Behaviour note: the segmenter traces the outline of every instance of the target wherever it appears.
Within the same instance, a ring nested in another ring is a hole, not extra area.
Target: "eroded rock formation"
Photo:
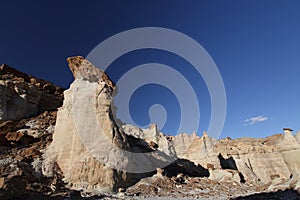
[[[53,166],[57,163],[64,175],[64,180],[70,188],[78,190],[83,190],[96,193],[109,192],[117,189],[117,184],[122,184],[126,185],[125,181],[129,182],[127,174],[106,166],[90,154],[88,147],[84,145],[78,131],[85,131],[80,134],[85,134],[89,137],[98,137],[92,134],[91,128],[94,130],[97,119],[93,118],[92,114],[85,115],[79,120],[84,120],[87,126],[82,130],[76,129],[76,122],[74,118],[74,113],[76,114],[87,112],[86,107],[85,99],[96,99],[98,104],[89,106],[95,106],[96,112],[100,115],[98,123],[104,132],[107,138],[103,138],[98,145],[103,149],[103,142],[111,143],[110,148],[115,145],[121,148],[130,148],[127,139],[123,132],[119,131],[115,124],[110,112],[111,108],[112,93],[115,87],[103,71],[93,66],[86,60],[81,57],[68,58],[68,62],[75,79],[70,88],[64,92],[65,99],[63,105],[58,112],[57,121],[53,137],[53,141],[45,155],[44,170],[44,174],[51,177],[53,173]],[[111,159],[116,159],[120,156],[108,155],[103,155],[107,157],[109,163]],[[78,104],[83,107],[74,108],[74,101],[83,101]],[[127,160],[124,156],[121,165],[126,165]],[[80,95],[85,98],[78,99],[76,95]],[[92,90],[95,93],[88,93]]]
[[[237,171],[245,182],[250,182],[256,184],[266,184],[271,183],[275,180],[284,183],[289,183],[293,188],[300,189],[294,185],[299,181],[300,163],[300,147],[297,139],[289,132],[287,133],[274,135],[269,137],[260,139],[250,138],[244,138],[232,140],[229,137],[218,141],[205,134],[201,137],[189,136],[184,136],[194,138],[194,140],[184,153],[178,153],[179,157],[187,159],[206,167],[210,170],[210,178],[214,180],[220,180],[227,176],[228,177],[232,176],[228,172],[224,172],[224,170],[233,170]],[[178,143],[178,141],[175,141],[184,137],[181,135],[174,137],[174,141]],[[233,175],[231,181],[236,180]],[[175,147],[176,150],[176,143],[174,143]]]
[[[68,59],[69,66],[74,75],[75,80],[69,89],[64,92],[65,97],[64,104],[59,110],[53,141],[45,155],[44,174],[51,176],[54,164],[57,163],[64,175],[64,180],[70,188],[95,193],[115,191],[120,187],[124,188],[139,180],[138,176],[127,172],[149,172],[154,171],[158,168],[164,168],[166,173],[175,175],[179,173],[180,165],[185,167],[180,172],[189,173],[186,169],[190,167],[190,176],[209,176],[210,179],[218,181],[230,181],[244,183],[254,183],[260,185],[271,183],[275,179],[281,183],[288,182],[293,178],[290,184],[296,184],[299,179],[299,144],[292,134],[276,135],[263,139],[257,139],[245,138],[232,140],[228,138],[217,141],[204,132],[202,137],[198,137],[195,133],[191,135],[185,134],[174,136],[166,136],[157,129],[156,124],[146,129],[141,129],[132,125],[124,124],[114,116],[116,110],[113,104],[113,97],[116,87],[104,72],[94,66],[88,61],[81,57],[73,57]],[[171,165],[172,162],[176,160],[176,156],[181,159]],[[148,170],[141,171],[141,165]]]
[[[153,171],[157,168],[169,164],[175,160],[176,156],[174,150],[162,133],[159,133],[155,127],[148,130],[144,130],[131,126],[119,127],[113,115],[115,109],[112,103],[115,86],[103,71],[93,65],[82,57],[73,57],[68,59],[69,66],[73,74],[75,79],[70,88],[64,92],[64,101],[63,106],[59,109],[57,119],[53,141],[45,155],[44,170],[44,175],[51,176],[53,172],[53,166],[57,163],[64,175],[64,180],[70,188],[77,190],[83,190],[87,192],[98,193],[115,191],[120,187],[125,187],[135,182],[143,175]],[[149,139],[147,136],[152,135]]]
[[[300,191],[300,155],[299,132],[294,136],[290,131],[260,139],[248,138],[232,139],[228,138],[217,140],[204,133],[200,138],[196,133],[190,134],[180,134],[176,136],[167,136],[158,130],[155,124],[146,129],[142,129],[129,124],[124,124],[119,120],[115,118],[116,109],[113,104],[116,86],[102,70],[94,66],[81,56],[68,58],[68,63],[75,79],[68,90],[62,94],[63,89],[57,87],[45,81],[31,77],[5,65],[1,65],[0,97],[0,199],[20,198],[25,199],[56,198],[60,199],[70,196],[74,193],[78,196],[99,195],[109,191],[107,199],[138,195],[145,197],[149,196],[188,197],[233,197],[252,194],[256,192],[270,192],[288,189],[295,189]],[[48,110],[57,109],[60,105],[64,95],[64,101],[62,107],[57,111],[47,111],[35,117],[17,120]],[[287,193],[293,199],[297,199],[299,195],[292,190]],[[112,191],[119,191],[117,195],[113,196]],[[81,191],[76,193],[72,190]]]
[[[31,76],[29,76],[10,67],[5,64],[0,66],[0,122],[8,120],[17,120],[28,117],[36,115],[44,111],[49,110],[54,110],[62,105],[63,97],[63,89],[48,82]]]

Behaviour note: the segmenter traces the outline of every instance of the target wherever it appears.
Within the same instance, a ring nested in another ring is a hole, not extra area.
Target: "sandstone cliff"
[[[260,139],[248,138],[244,138],[232,140],[229,138],[223,139],[218,141],[205,134],[202,137],[186,135],[184,140],[191,140],[186,138],[189,137],[194,138],[194,140],[184,153],[178,153],[181,158],[188,159],[209,169],[211,174],[210,178],[216,180],[220,180],[227,176],[222,170],[236,170],[242,177],[241,181],[250,182],[257,184],[268,184],[275,180],[282,183],[287,182],[292,186],[296,184],[299,180],[300,164],[300,147],[295,137],[290,133],[286,133],[284,134],[279,134]],[[179,139],[184,137],[180,135],[173,138],[175,149]],[[222,175],[216,178],[216,174]]]
[[[84,189],[96,193],[106,192],[115,190],[115,185],[119,183],[124,183],[127,179],[127,175],[112,168],[106,166],[90,154],[88,147],[83,144],[84,139],[84,135],[79,135],[78,131],[83,131],[79,134],[87,134],[87,144],[90,140],[99,142],[95,148],[99,147],[106,151],[103,142],[112,142],[117,146],[121,148],[129,148],[128,140],[122,131],[121,133],[115,125],[110,113],[111,108],[112,92],[114,89],[114,85],[108,78],[103,71],[93,66],[81,57],[68,58],[68,62],[75,79],[70,88],[64,92],[65,99],[63,105],[58,112],[57,121],[53,137],[53,141],[45,155],[44,174],[48,176],[52,176],[56,162],[64,174],[64,181],[68,183],[68,187],[80,190]],[[92,134],[97,125],[97,119],[93,117],[93,113],[83,114],[86,112],[90,112],[87,108],[87,104],[84,100],[97,99],[97,105],[93,105],[101,117],[99,117],[99,125],[105,130],[105,135],[102,141],[92,137],[98,137]],[[77,117],[84,116],[78,120],[83,120],[86,125],[83,129],[78,130],[76,127],[76,118]],[[118,158],[120,156],[103,154],[100,152],[98,156],[107,156],[108,162],[112,159]],[[126,157],[121,164],[126,165]],[[79,102],[76,108],[74,101]],[[112,150],[112,146],[106,147]]]

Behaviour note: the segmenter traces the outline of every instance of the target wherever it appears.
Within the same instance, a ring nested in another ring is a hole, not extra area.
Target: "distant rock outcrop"
[[[0,66],[0,122],[8,120],[17,120],[28,117],[36,115],[44,111],[49,110],[54,110],[62,105],[63,97],[63,89],[50,83],[50,82],[29,76],[15,69],[4,64]]]
[[[195,163],[205,167],[209,164],[213,165],[215,169],[216,168],[220,168],[220,164],[219,162],[218,155],[213,149],[217,142],[217,140],[211,137],[205,132],[204,132],[202,137],[197,136],[195,133],[191,135],[187,135],[183,138],[181,134],[177,135],[172,142],[175,148],[179,157],[182,158],[192,161]],[[184,138],[184,141],[193,141],[190,143],[186,143],[189,144],[185,147],[184,151],[179,151],[180,148],[177,147],[177,145],[180,145],[181,141]],[[191,137],[190,139],[186,138]]]
[[[157,129],[157,125],[153,124],[148,128],[146,129],[142,129],[132,125],[128,124],[124,124],[122,127],[125,133],[146,142],[149,146],[151,148],[154,150],[157,150],[164,153],[165,156],[175,157],[176,153],[174,148],[172,144],[170,143],[165,135]]]
[[[299,181],[300,165],[300,146],[296,138],[290,133],[286,133],[284,134],[279,134],[260,139],[248,138],[244,138],[232,140],[229,138],[223,139],[218,141],[205,134],[201,137],[191,135],[186,137],[185,140],[190,141],[189,137],[194,138],[190,146],[183,152],[177,152],[179,157],[193,161],[195,163],[205,166],[210,169],[211,179],[216,180],[221,180],[220,178],[224,176],[232,176],[227,172],[222,172],[222,170],[235,170],[240,173],[241,181],[250,182],[257,184],[263,184],[272,183],[275,177],[282,182],[286,182],[291,181],[290,184],[297,189],[300,186],[295,186],[296,182]],[[176,150],[176,140],[183,138],[183,135],[178,135],[173,139]],[[236,180],[233,175],[231,181]]]

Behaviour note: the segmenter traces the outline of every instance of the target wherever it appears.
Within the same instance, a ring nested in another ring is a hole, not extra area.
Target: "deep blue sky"
[[[300,1],[280,1],[274,0],[254,1],[129,1],[63,1],[5,1],[0,3],[0,63],[5,63],[29,74],[51,81],[60,86],[68,87],[72,80],[72,76],[65,61],[68,56],[81,55],[85,56],[100,42],[113,35],[128,29],[151,26],[158,27],[163,27],[179,31],[198,41],[207,51],[216,63],[223,78],[226,89],[227,99],[227,115],[225,124],[221,137],[261,137],[281,132],[283,127],[289,127],[300,130],[300,30]],[[179,68],[186,64],[181,60],[165,52],[155,51],[140,51],[127,57],[122,57],[114,63],[115,70],[110,70],[110,77],[118,78],[117,68],[133,66],[151,61],[172,65]],[[210,117],[210,102],[204,83],[198,87],[201,104],[201,126],[197,132],[206,131]],[[137,115],[142,124],[148,121],[138,111],[148,112],[142,108],[140,102],[148,104],[156,103],[162,95],[154,96],[152,101],[148,95],[141,95],[137,93],[132,101],[133,112]],[[259,116],[268,117],[266,121],[245,126],[245,119]],[[171,132],[176,125],[176,108],[171,108],[174,114],[164,131]],[[164,101],[168,98],[172,99],[173,95],[167,92]],[[158,95],[165,88],[158,88]],[[177,105],[174,99],[172,105]],[[145,87],[146,93],[149,88]]]

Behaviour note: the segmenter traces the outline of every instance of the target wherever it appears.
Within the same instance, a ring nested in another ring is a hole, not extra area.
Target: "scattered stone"
[[[160,177],[162,177],[164,173],[164,169],[158,168],[157,167],[157,171],[156,175]]]

